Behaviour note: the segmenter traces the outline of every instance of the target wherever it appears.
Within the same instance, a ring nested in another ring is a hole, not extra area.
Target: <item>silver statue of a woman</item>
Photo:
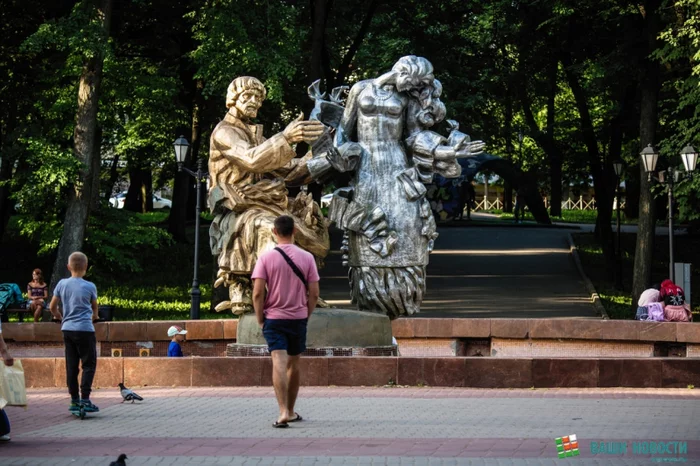
[[[350,186],[335,192],[329,208],[329,219],[347,232],[343,247],[348,265],[352,300],[361,310],[385,313],[392,319],[418,312],[426,289],[426,268],[437,232],[429,203],[425,197],[425,184],[431,182],[435,172],[447,177],[457,177],[462,172],[456,158],[478,155],[485,145],[480,141],[471,142],[467,135],[458,131],[457,122],[449,121],[452,131],[447,138],[429,129],[445,117],[445,107],[439,98],[443,86],[434,78],[432,64],[423,57],[407,56],[401,58],[389,72],[375,79],[358,82],[351,88],[342,117],[338,123],[333,146],[324,157],[316,157],[306,165],[316,179],[330,169],[355,173]]]

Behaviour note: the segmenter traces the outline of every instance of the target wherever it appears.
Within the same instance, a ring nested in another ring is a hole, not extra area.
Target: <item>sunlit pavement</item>
[[[1,465],[107,465],[121,453],[129,455],[128,465],[243,464],[485,464],[489,465],[594,464],[616,464],[635,465],[669,462],[700,463],[700,391],[685,389],[593,389],[497,390],[416,387],[302,388],[296,409],[305,419],[283,430],[271,427],[277,412],[271,387],[205,388],[138,389],[145,401],[139,404],[121,404],[117,389],[97,390],[92,398],[102,411],[82,421],[67,412],[68,398],[62,389],[29,390],[29,409],[7,408],[13,425],[12,442],[0,444]],[[555,438],[573,435],[577,438],[578,456],[558,460]]]

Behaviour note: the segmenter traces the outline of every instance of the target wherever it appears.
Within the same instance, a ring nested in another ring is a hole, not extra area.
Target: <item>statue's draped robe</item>
[[[288,211],[288,194],[283,177],[296,165],[295,152],[280,132],[266,140],[262,134],[262,125],[249,125],[229,113],[213,130],[210,143],[209,171],[211,179],[211,187],[209,193],[209,205],[215,217],[210,229],[210,238],[212,253],[219,256],[219,268],[235,274],[251,274],[259,255],[275,245],[271,230],[275,218],[281,215],[294,215]],[[298,245],[320,258],[324,258],[330,248],[325,225],[310,226],[308,220],[295,218],[296,233],[295,238]]]

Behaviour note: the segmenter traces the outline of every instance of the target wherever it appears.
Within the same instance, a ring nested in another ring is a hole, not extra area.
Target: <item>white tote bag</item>
[[[13,366],[7,366],[0,360],[0,409],[7,405],[12,406],[26,406],[27,404],[25,377],[21,361],[15,358]]]

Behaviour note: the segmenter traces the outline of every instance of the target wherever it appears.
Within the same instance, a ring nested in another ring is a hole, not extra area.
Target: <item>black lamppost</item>
[[[200,306],[201,292],[199,287],[198,274],[199,248],[199,235],[201,207],[201,184],[208,176],[208,172],[202,171],[202,158],[197,159],[197,171],[195,172],[184,166],[185,160],[189,146],[188,140],[181,136],[175,140],[174,145],[175,155],[178,167],[178,171],[184,171],[195,178],[197,185],[196,190],[197,194],[196,205],[195,238],[194,261],[194,270],[191,294],[191,300],[190,319],[195,320],[199,320],[200,316]]]
[[[617,218],[617,250],[618,270],[616,284],[618,289],[622,289],[622,275],[623,267],[622,262],[621,239],[621,211],[620,190],[621,178],[623,170],[623,162],[619,160],[612,163],[616,178],[616,196]]]
[[[667,186],[668,198],[669,245],[669,278],[675,282],[674,243],[673,218],[673,189],[674,183],[678,182],[682,173],[671,164],[665,172],[660,172],[658,177],[653,177],[657,181]],[[648,174],[648,180],[652,179],[652,174],[655,170],[659,155],[650,144],[640,153],[645,170]],[[698,154],[692,146],[688,145],[680,153],[687,174],[691,176],[696,167]]]

